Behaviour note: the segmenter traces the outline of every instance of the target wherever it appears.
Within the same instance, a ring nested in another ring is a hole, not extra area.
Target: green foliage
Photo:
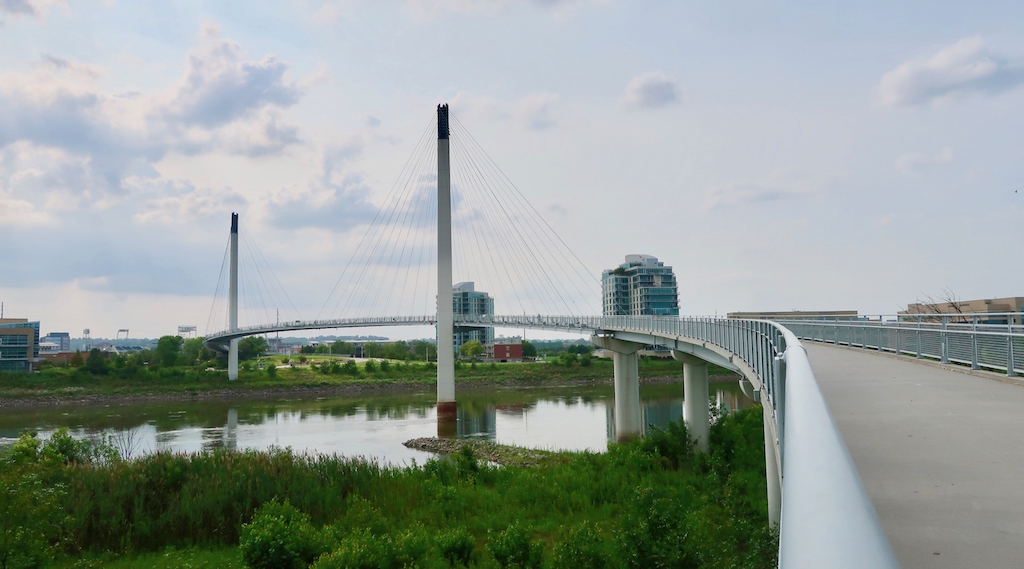
[[[304,355],[299,355],[298,358],[298,360],[300,364],[304,364],[307,362],[308,358]]]
[[[71,358],[70,365],[74,368],[79,368],[83,366],[85,362],[83,357],[80,351],[76,350],[75,355]]]
[[[266,369],[267,377],[270,379],[275,379],[277,376],[277,371],[275,363],[272,360],[268,365]]]
[[[560,353],[559,362],[566,367],[571,367],[577,363],[578,363],[578,357],[576,352],[566,352]]]
[[[367,530],[360,530],[342,539],[336,548],[330,553],[319,558],[313,567],[317,569],[400,569],[410,567],[419,567],[422,561],[427,558],[432,548],[431,540],[422,526],[415,526],[392,535],[388,534],[377,535]]]
[[[99,349],[94,348],[89,351],[88,357],[85,362],[84,369],[95,375],[99,375],[106,374],[108,370],[105,356]]]
[[[603,569],[607,567],[609,554],[605,547],[603,539],[590,522],[585,521],[569,530],[564,539],[554,545],[553,550],[552,569]]]
[[[157,345],[154,351],[156,361],[160,366],[169,367],[175,365],[182,348],[183,338],[179,336],[163,336],[158,339]]]
[[[459,347],[459,352],[460,356],[470,358],[476,358],[484,353],[484,348],[482,343],[478,340],[471,340],[464,343]]]
[[[533,358],[537,357],[537,347],[532,343],[524,339],[522,342],[523,357]]]
[[[681,423],[626,444],[610,445],[607,453],[557,453],[531,467],[493,466],[467,450],[413,467],[391,467],[356,459],[317,455],[297,455],[289,451],[253,452],[215,451],[192,455],[159,453],[128,461],[100,457],[62,434],[44,442],[28,434],[0,452],[0,489],[22,488],[17,494],[0,493],[0,525],[33,527],[42,540],[15,543],[0,534],[0,546],[31,563],[44,563],[55,550],[66,557],[135,556],[168,548],[221,548],[238,543],[252,566],[270,558],[263,566],[374,567],[515,566],[536,567],[542,558],[552,567],[603,567],[602,558],[612,567],[700,567],[774,568],[777,539],[767,522],[760,408],[721,418],[712,426],[708,454],[694,453]]]
[[[382,360],[380,363],[380,371],[385,374],[389,373],[391,370],[391,363],[387,360]]]
[[[590,367],[592,364],[592,357],[590,353],[583,353],[579,359],[579,363],[581,367]]]
[[[246,360],[254,358],[269,350],[269,345],[266,339],[260,336],[249,336],[240,340],[238,350],[240,360]]]
[[[368,360],[364,365],[364,369],[366,373],[375,373],[378,369],[378,364],[373,360]]]
[[[282,365],[288,365],[290,361],[290,358],[288,357],[283,357],[281,360]]]
[[[358,376],[359,372],[358,367],[354,359],[348,359],[345,363],[341,368],[342,373],[352,376]]]
[[[531,540],[531,532],[516,522],[510,525],[505,531],[499,532],[488,531],[488,539],[487,548],[500,566],[505,569],[512,568],[534,569],[540,567],[543,553],[543,543]]]
[[[439,532],[436,536],[436,542],[440,555],[448,562],[449,566],[454,567],[462,566],[469,567],[472,560],[476,541],[472,534],[464,528],[455,528]]]
[[[286,499],[283,503],[275,500],[262,505],[256,512],[251,523],[243,525],[241,530],[240,545],[244,562],[254,569],[296,569],[308,567],[317,557],[330,550],[331,543],[325,532],[314,527],[311,522],[309,516],[290,505]]]

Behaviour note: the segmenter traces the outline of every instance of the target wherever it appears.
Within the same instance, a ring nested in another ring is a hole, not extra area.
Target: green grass
[[[314,356],[310,361],[316,366],[304,365],[277,369],[274,377],[270,377],[265,369],[242,369],[238,381],[228,381],[226,371],[209,371],[184,367],[113,369],[104,374],[92,374],[81,368],[50,368],[38,373],[0,373],[0,398],[68,398],[92,396],[145,395],[167,395],[176,396],[223,390],[247,392],[271,389],[318,388],[352,385],[375,385],[406,384],[428,386],[436,382],[436,367],[432,364],[393,361],[389,370],[366,373],[364,363],[357,367],[356,374],[352,375],[329,365],[325,372],[321,366],[331,358]],[[457,382],[493,382],[501,384],[556,384],[571,381],[609,381],[613,374],[611,361],[594,358],[589,366],[574,365],[568,366],[555,362],[519,363],[478,363],[460,362],[456,369]],[[672,360],[642,360],[639,367],[641,377],[681,375],[681,364]],[[714,373],[728,373],[718,368],[710,370]],[[280,361],[280,356],[263,361]]]
[[[20,491],[0,494],[0,524],[20,523],[43,541],[5,542],[0,530],[0,563],[5,551],[46,560],[48,550],[58,566],[71,566],[72,559],[99,559],[124,566],[185,566],[189,563],[235,562],[240,536],[248,551],[261,551],[242,529],[256,518],[253,528],[279,528],[267,534],[285,540],[300,528],[307,551],[333,552],[321,567],[343,566],[351,556],[374,555],[397,559],[412,555],[420,566],[444,567],[445,530],[460,531],[470,539],[476,566],[493,567],[516,546],[537,549],[545,567],[573,566],[573,559],[610,559],[610,567],[774,567],[777,538],[767,523],[762,430],[759,407],[722,418],[712,429],[709,454],[694,454],[681,424],[624,445],[612,445],[607,453],[562,453],[531,468],[491,466],[467,452],[428,461],[424,466],[383,467],[373,462],[325,455],[297,455],[285,450],[266,452],[213,452],[190,455],[157,454],[131,461],[97,460],[79,443],[69,443],[57,435],[44,445],[25,436],[0,455],[0,485]],[[255,515],[270,503],[298,511],[295,525]]]

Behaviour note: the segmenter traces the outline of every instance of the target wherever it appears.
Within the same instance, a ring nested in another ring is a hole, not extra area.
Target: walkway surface
[[[806,346],[815,375],[902,568],[1001,568],[1024,567],[1024,387],[859,350],[842,349],[807,341]]]

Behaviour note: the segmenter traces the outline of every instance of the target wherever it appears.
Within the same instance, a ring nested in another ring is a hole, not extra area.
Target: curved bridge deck
[[[1024,386],[999,380],[1001,376],[979,377],[901,358],[804,341],[814,373],[902,568],[1024,567]]]

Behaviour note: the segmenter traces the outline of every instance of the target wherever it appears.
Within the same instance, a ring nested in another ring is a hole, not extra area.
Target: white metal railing
[[[498,315],[490,316],[455,315],[456,326],[489,326],[589,332],[621,332],[648,336],[652,345],[678,341],[704,347],[713,345],[741,360],[754,373],[757,387],[765,392],[768,405],[764,412],[775,434],[771,442],[781,469],[782,487],[779,566],[786,569],[858,567],[891,568],[898,566],[842,439],[818,387],[799,336],[778,322],[710,317]],[[433,315],[306,321],[243,328],[208,335],[205,343],[222,347],[229,339],[279,331],[370,326],[430,325],[436,321]],[[799,321],[802,331],[835,329],[836,322]]]
[[[987,369],[1000,371],[1011,377],[1024,372],[1024,325],[1019,324],[1021,313],[985,313],[981,314],[905,314],[885,316],[863,316],[856,319],[835,319],[779,320],[778,322],[793,331],[797,338],[930,359],[969,366],[973,369]]]

